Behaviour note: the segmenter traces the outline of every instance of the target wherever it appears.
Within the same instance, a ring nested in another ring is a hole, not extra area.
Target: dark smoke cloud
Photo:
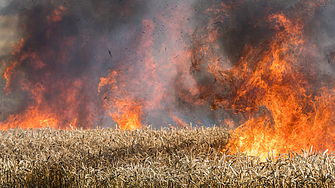
[[[215,77],[204,72],[201,66],[207,62],[195,53],[199,44],[194,43],[194,39],[200,41],[199,36],[203,28],[208,26],[210,17],[205,11],[214,4],[224,3],[228,5],[237,5],[229,13],[231,19],[214,25],[224,35],[217,40],[222,58],[227,59],[234,65],[240,58],[245,45],[256,47],[273,36],[274,32],[264,20],[264,18],[268,12],[283,12],[291,16],[305,10],[302,1],[296,0],[280,0],[276,1],[260,0],[229,1],[201,0],[178,1],[142,0],[57,0],[52,1],[38,0],[12,0],[8,5],[0,9],[0,15],[13,16],[17,15],[19,19],[16,32],[23,33],[22,37],[31,36],[26,42],[18,56],[28,52],[47,53],[50,48],[54,54],[48,54],[43,61],[48,63],[42,68],[37,70],[30,64],[31,59],[24,60],[15,70],[26,75],[26,79],[33,85],[41,84],[49,89],[44,96],[49,105],[59,106],[61,115],[66,116],[66,110],[71,109],[62,98],[64,94],[59,88],[76,88],[72,80],[83,78],[85,84],[79,87],[78,99],[80,103],[76,109],[80,115],[84,127],[86,117],[94,116],[98,120],[93,124],[109,126],[113,121],[102,108],[101,94],[96,92],[101,78],[108,75],[108,70],[118,70],[121,62],[138,70],[138,75],[129,74],[124,70],[128,78],[140,78],[143,65],[137,52],[141,47],[139,42],[144,32],[142,20],[147,19],[153,20],[155,26],[152,36],[155,37],[153,55],[157,60],[163,42],[168,38],[164,24],[157,18],[157,14],[182,5],[182,3],[189,2],[193,15],[184,18],[194,29],[194,36],[184,35],[181,41],[191,44],[194,49],[193,60],[189,59],[190,66],[188,70],[181,70],[171,78],[163,75],[161,79],[168,85],[173,85],[173,88],[166,88],[166,101],[161,102],[163,109],[156,111],[147,111],[143,122],[157,126],[165,125],[172,122],[170,115],[171,111],[188,122],[202,121],[205,125],[218,124],[227,117],[234,117],[238,121],[244,118],[235,114],[218,109],[211,110],[215,98],[223,98],[232,90],[227,86],[222,86],[216,81]],[[319,81],[333,80],[335,55],[334,30],[335,24],[332,19],[335,15],[333,1],[316,9],[312,16],[306,14],[306,36],[317,45],[319,52],[311,56],[310,61],[320,70]],[[18,88],[18,81],[22,78],[18,76],[11,86],[13,93],[6,97],[18,101],[5,111],[6,116],[23,111],[28,107],[30,96]],[[48,28],[46,17],[60,6],[65,7],[67,11],[52,31],[51,38],[46,35]],[[193,76],[200,91],[198,95],[192,96],[184,85],[174,85],[186,73]],[[135,91],[133,96],[149,100],[146,96],[152,91],[146,88],[140,91]],[[69,52],[65,63],[60,62],[60,52],[64,49]],[[193,103],[181,98],[178,93],[189,95]],[[70,38],[74,38],[74,47],[64,45]],[[194,102],[207,100],[205,105],[195,105]],[[16,58],[9,54],[1,59],[5,59]],[[169,104],[169,99],[173,99],[173,104]],[[168,15],[172,20],[174,15]],[[26,25],[25,32],[22,24]]]
[[[77,111],[82,122],[78,125],[87,127],[85,119],[94,116],[98,121],[93,124],[108,126],[113,122],[109,116],[102,108],[101,94],[96,92],[101,78],[108,75],[108,70],[117,70],[120,63],[125,64],[129,67],[135,67],[140,73],[143,66],[139,60],[140,56],[136,54],[139,48],[141,38],[144,32],[142,20],[147,19],[157,21],[156,14],[172,7],[177,7],[178,1],[163,2],[134,0],[95,0],[73,1],[12,0],[8,5],[0,10],[0,16],[19,16],[16,32],[24,33],[21,37],[31,36],[25,41],[21,52],[13,57],[9,53],[7,57],[19,59],[25,53],[35,52],[40,56],[49,52],[42,61],[47,63],[43,68],[35,69],[30,58],[24,61],[14,70],[17,75],[11,82],[10,87],[12,93],[5,97],[10,100],[19,102],[10,105],[2,119],[6,119],[10,115],[25,111],[31,103],[31,96],[19,88],[22,73],[31,85],[41,84],[49,91],[43,94],[43,98],[47,101],[46,106],[53,106],[60,108],[59,115],[65,117],[64,124],[68,123],[71,117],[66,118],[67,112],[73,108]],[[66,7],[66,12],[53,28],[50,36],[46,36],[49,28],[46,17],[60,6]],[[74,107],[69,106],[63,96],[69,94],[60,89],[69,89],[74,88],[80,91],[77,98],[79,102],[78,106]],[[158,38],[154,45],[159,45],[166,37],[164,33],[164,25],[159,22],[154,34]],[[77,79],[83,79],[84,85],[77,87],[73,81]],[[157,119],[170,119],[169,114],[158,114]],[[143,88],[143,93],[138,94],[142,99],[151,90]],[[130,78],[141,77],[143,73],[137,75],[129,74],[124,70],[125,74]],[[65,49],[68,54],[64,63],[60,58]],[[65,43],[72,39],[74,47]],[[93,103],[93,106],[87,105]]]
[[[47,103],[43,105],[53,107],[60,112],[57,115],[64,117],[63,125],[70,122],[72,117],[68,117],[67,113],[72,110],[77,111],[80,121],[79,126],[87,127],[92,126],[92,122],[87,122],[88,118],[100,118],[101,122],[110,119],[102,109],[102,104],[99,96],[97,90],[100,78],[108,74],[107,70],[118,64],[122,57],[119,52],[112,51],[111,54],[108,53],[114,46],[108,46],[108,42],[114,40],[121,40],[116,37],[122,29],[128,29],[132,27],[136,29],[140,28],[138,16],[144,13],[140,10],[145,10],[146,3],[137,1],[37,1],[13,0],[6,6],[0,10],[0,16],[18,16],[17,33],[23,33],[22,38],[26,39],[19,53],[15,54],[14,58],[10,53],[3,58],[9,64],[8,60],[18,59],[28,53],[36,53],[46,65],[37,69],[33,63],[35,61],[30,57],[21,62],[14,70],[16,76],[13,78],[9,87],[12,93],[7,96],[8,101],[18,101],[5,110],[2,120],[6,119],[10,114],[17,114],[26,110],[34,102],[28,93],[20,89],[20,82],[23,74],[28,83],[34,86],[40,84],[48,91],[42,94],[44,99]],[[53,11],[61,6],[66,8],[66,13],[62,14],[62,19],[50,27],[47,17],[51,15]],[[71,95],[71,88],[80,92],[77,95],[78,105],[74,107],[69,105],[64,99],[67,95]],[[128,42],[134,39],[125,37],[119,47],[125,49]],[[81,87],[74,84],[77,79],[81,79],[84,83]],[[67,44],[68,40],[73,40],[73,44]],[[66,51],[66,59],[61,58]],[[100,46],[99,42],[107,42]],[[89,106],[92,102],[95,106]]]

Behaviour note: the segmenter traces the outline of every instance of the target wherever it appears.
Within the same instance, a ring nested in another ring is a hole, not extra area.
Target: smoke
[[[85,127],[90,127],[103,119],[108,117],[102,109],[102,103],[96,91],[101,77],[107,73],[106,69],[112,68],[123,54],[114,55],[112,59],[108,52],[114,48],[110,43],[115,37],[121,49],[117,51],[124,51],[125,48],[121,41],[128,43],[133,38],[118,36],[119,32],[137,22],[129,18],[137,17],[138,11],[145,3],[113,1],[85,1],[76,3],[65,1],[19,1],[13,0],[5,7],[1,9],[0,14],[3,18],[18,17],[17,25],[14,32],[21,33],[24,40],[20,51],[14,54],[9,53],[4,56],[8,66],[14,65],[10,61],[19,63],[13,67],[10,82],[8,79],[6,89],[10,91],[3,101],[9,101],[8,108],[4,110],[2,119],[5,120],[9,115],[22,113],[38,103],[35,92],[42,95],[39,99],[43,104],[39,107],[39,111],[43,111],[47,108],[52,108],[58,116],[63,117],[59,125],[63,127],[77,116],[79,121],[76,126]],[[25,85],[29,89],[22,89],[22,80],[25,80]],[[61,19],[57,20],[58,13]],[[26,90],[35,90],[30,93]],[[42,61],[41,65],[35,64]],[[52,22],[53,16],[56,21]],[[72,99],[76,100],[74,105]],[[126,24],[126,20],[131,23]],[[28,54],[32,56],[25,57]]]
[[[299,15],[305,25],[305,33],[310,45],[315,45],[304,64],[305,68],[311,64],[317,71],[318,83],[324,82],[330,86],[333,79],[335,50],[334,37],[334,24],[331,18],[335,17],[333,1],[321,4],[311,12],[305,1],[269,1],[265,0],[249,1],[217,1],[191,0],[187,1],[123,0],[91,0],[75,1],[13,0],[2,5],[0,16],[5,19],[17,17],[17,24],[14,32],[20,35],[17,39],[26,38],[20,51],[13,55],[11,51],[1,56],[8,68],[10,61],[23,59],[14,69],[8,89],[11,93],[5,96],[1,102],[9,108],[1,108],[3,113],[1,120],[5,121],[10,115],[23,113],[32,105],[38,103],[31,92],[21,88],[23,78],[27,87],[41,93],[43,106],[57,110],[57,116],[63,117],[60,124],[68,124],[75,117],[79,118],[78,127],[110,126],[114,122],[103,106],[102,94],[108,92],[107,88],[103,88],[101,93],[97,92],[101,78],[109,74],[108,70],[121,70],[122,74],[119,78],[126,87],[127,93],[135,100],[144,101],[143,124],[152,124],[158,127],[174,122],[170,114],[175,115],[187,122],[201,122],[206,125],[222,124],[225,118],[232,117],[238,122],[244,117],[235,113],[223,110],[215,106],[215,99],[223,100],[233,92],[229,85],[218,84],[217,77],[205,71],[209,61],[206,56],[199,55],[199,50],[208,44],[201,38],[209,27],[219,33],[216,43],[218,48],[213,47],[220,63],[228,69],[235,66],[240,59],[246,46],[256,47],[271,39],[276,32],[264,18],[268,13],[282,12],[292,17]],[[48,19],[60,6],[64,7],[60,20],[52,23]],[[220,5],[221,2],[229,8],[214,15],[206,10]],[[220,21],[209,24],[214,17],[221,17]],[[27,54],[35,54],[38,60],[33,57],[23,58]],[[8,81],[0,80],[4,89]],[[44,63],[39,66],[33,63],[39,61]],[[189,56],[184,51],[192,51]],[[4,48],[11,48],[7,43]],[[70,99],[75,99],[74,105]]]
[[[200,16],[196,16],[197,20],[198,26],[203,33],[197,31],[193,34],[196,36],[193,45],[192,64],[191,68],[193,77],[197,82],[197,87],[200,92],[197,96],[188,95],[195,101],[199,101],[205,98],[207,102],[215,112],[217,117],[224,119],[227,117],[235,120],[238,124],[242,123],[244,118],[248,119],[251,112],[244,109],[253,107],[254,103],[252,93],[245,97],[250,97],[246,103],[233,104],[232,111],[226,106],[224,110],[217,106],[220,103],[231,103],[228,101],[233,101],[243,83],[239,83],[233,80],[226,80],[220,83],[216,81],[222,76],[208,74],[208,68],[213,62],[217,62],[220,66],[226,67],[215,73],[227,71],[237,66],[241,59],[245,54],[245,49],[257,49],[262,46],[263,50],[258,51],[260,57],[269,47],[268,41],[271,41],[278,31],[273,28],[273,23],[266,20],[268,15],[281,13],[287,15],[292,21],[300,23],[304,26],[303,31],[305,50],[300,58],[299,62],[293,62],[307,78],[314,97],[320,90],[323,87],[330,89],[334,86],[334,30],[334,23],[331,21],[334,13],[334,5],[333,1],[317,1],[313,2],[301,1],[223,1],[208,1],[204,3],[197,0],[196,5],[203,5],[200,11],[208,13]],[[211,50],[215,52],[217,59],[212,60],[213,54],[207,57],[202,51],[204,47],[215,46],[212,41],[205,42],[204,38],[209,38],[212,36],[205,32],[214,32],[216,33],[216,40],[218,47]],[[253,64],[249,67],[252,69],[259,65]],[[254,91],[250,91],[257,93],[257,87]],[[184,88],[178,88],[181,92]],[[239,106],[236,112],[236,105]]]
[[[156,48],[160,48],[159,43],[167,39],[165,27],[161,20],[156,19],[157,14],[164,11],[172,17],[171,13],[165,9],[177,9],[178,1],[168,3],[164,2],[144,1],[131,0],[113,1],[102,0],[98,1],[92,0],[75,2],[69,1],[25,1],[13,0],[0,10],[0,15],[4,18],[14,17],[18,19],[16,28],[12,31],[18,33],[17,41],[23,38],[22,46],[18,52],[13,55],[11,51],[3,57],[7,68],[12,66],[12,70],[9,74],[11,79],[2,80],[4,90],[9,91],[7,95],[2,91],[4,98],[1,104],[8,102],[3,110],[2,120],[6,123],[6,119],[12,115],[22,114],[33,106],[39,105],[39,111],[45,111],[51,109],[62,119],[59,126],[63,127],[76,117],[78,117],[77,127],[105,126],[110,126],[113,122],[107,111],[103,107],[102,94],[97,92],[100,78],[108,75],[108,70],[122,70],[123,76],[130,80],[141,79],[145,76],[144,59],[150,53],[154,55],[159,53]],[[143,101],[153,97],[151,93],[152,87],[144,88],[148,85],[140,83],[136,87],[127,86],[128,93],[134,98],[139,98]],[[152,29],[156,30],[151,34],[157,36],[152,46],[153,52],[140,52],[147,32]],[[158,26],[153,24],[148,26],[143,23],[145,19],[159,22]],[[61,14],[59,19],[53,22],[49,20],[56,14]],[[168,77],[164,87],[169,84],[170,79]],[[12,48],[8,44],[5,48]],[[35,65],[41,61],[41,65]]]

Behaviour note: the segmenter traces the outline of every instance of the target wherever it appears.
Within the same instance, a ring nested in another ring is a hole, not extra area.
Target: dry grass
[[[4,187],[133,187],[254,187],[332,187],[334,183],[334,175],[335,163],[333,155],[305,151],[301,154],[289,153],[290,157],[284,155],[278,159],[270,159],[266,162],[260,162],[257,157],[250,157],[243,154],[229,155],[220,155],[219,151],[225,146],[229,138],[227,131],[221,128],[203,128],[191,130],[153,130],[146,128],[131,132],[112,129],[73,130],[68,131],[64,130],[59,131],[51,129],[26,130],[18,129],[0,132],[0,184]]]

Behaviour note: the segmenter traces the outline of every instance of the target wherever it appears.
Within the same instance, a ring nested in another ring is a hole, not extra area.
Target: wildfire
[[[122,130],[135,130],[142,127],[141,123],[142,107],[141,103],[136,101],[128,96],[123,84],[118,84],[116,79],[120,74],[122,72],[113,71],[106,77],[101,79],[98,90],[100,93],[100,89],[107,84],[109,87],[109,92],[106,92],[103,97],[104,101],[104,105],[105,109],[108,109],[110,114],[113,118],[118,124]]]
[[[58,26],[57,24],[62,20],[62,16],[66,15],[66,10],[63,6],[59,6],[48,16],[43,20],[46,27],[45,32],[37,36],[27,33],[26,37],[21,39],[18,43],[12,46],[12,56],[13,60],[6,66],[3,76],[6,82],[4,90],[9,100],[16,101],[24,100],[23,98],[10,99],[14,96],[15,97],[18,92],[22,92],[26,97],[25,105],[18,111],[9,115],[0,125],[0,130],[6,130],[19,127],[24,128],[39,128],[44,127],[63,128],[67,127],[69,122],[73,128],[79,124],[77,120],[78,114],[76,107],[79,103],[77,99],[83,84],[81,79],[75,79],[68,82],[61,79],[57,80],[48,64],[52,56],[55,52],[48,45],[41,52],[35,49],[40,47],[38,43],[37,37],[43,38],[44,36],[49,37],[54,37],[55,30]],[[58,95],[59,97],[54,103],[50,98],[59,91],[64,92]],[[68,41],[61,46],[65,48],[72,46],[70,37]],[[20,68],[26,66],[30,67],[30,72],[25,72]],[[71,107],[61,107],[61,103],[71,104]],[[24,29],[27,32],[27,25],[23,23]],[[63,53],[63,59],[67,54]],[[73,87],[68,87],[70,85]]]
[[[334,112],[334,99],[333,90],[321,89],[319,96],[312,94],[313,89],[310,82],[314,75],[308,73],[300,67],[304,66],[302,59],[307,50],[303,47],[307,45],[304,39],[303,26],[301,20],[297,19],[293,20],[283,13],[269,14],[266,20],[275,31],[275,36],[261,44],[256,49],[250,46],[246,46],[239,61],[233,69],[224,71],[215,69],[217,66],[210,66],[211,73],[219,73],[222,75],[219,79],[225,85],[229,85],[233,92],[226,98],[219,98],[215,99],[213,106],[220,107],[227,110],[231,109],[238,113],[248,114],[249,119],[236,129],[231,131],[232,137],[225,151],[229,150],[234,153],[238,151],[247,152],[251,155],[258,156],[263,160],[267,157],[269,151],[275,150],[275,154],[284,153],[290,150],[298,151],[302,148],[307,149],[313,146],[321,150],[330,149],[334,150],[334,132],[329,130],[334,123],[333,110]]]
[[[28,19],[23,19],[23,26],[26,34],[13,48],[10,61],[6,66],[3,76],[6,82],[4,92],[15,107],[6,111],[6,118],[0,125],[0,130],[18,127],[33,128],[46,127],[63,128],[69,125],[73,127],[89,127],[104,118],[105,114],[124,130],[137,130],[153,119],[160,123],[158,126],[170,124],[172,120],[179,126],[189,128],[189,120],[196,122],[206,121],[223,123],[236,130],[231,130],[232,137],[224,152],[247,152],[265,159],[269,151],[274,150],[276,154],[313,147],[323,150],[327,149],[334,150],[334,131],[335,89],[317,82],[319,74],[312,60],[307,59],[306,55],[316,51],[306,35],[306,18],[314,15],[314,9],[321,5],[323,1],[304,2],[299,1],[292,10],[281,11],[271,8],[263,9],[265,17],[256,15],[243,17],[233,16],[246,2],[216,3],[205,11],[201,17],[205,17],[199,25],[192,19],[198,10],[185,2],[172,6],[167,5],[164,9],[149,16],[142,16],[126,26],[126,19],[138,14],[131,2],[117,4],[109,10],[102,1],[96,4],[100,11],[114,11],[114,17],[120,16],[111,28],[120,28],[120,31],[110,33],[110,29],[106,27],[100,31],[102,36],[93,37],[89,31],[77,31],[76,24],[99,24],[106,20],[94,14],[88,22],[72,17],[75,13],[68,13],[72,6],[58,5],[52,1],[53,8],[46,10],[37,8],[34,12],[40,12],[43,17],[33,13],[39,24],[37,30]],[[244,38],[228,38],[241,24]],[[246,33],[245,28],[249,29],[254,35]],[[255,34],[262,39],[258,40],[252,38]],[[334,52],[330,56],[330,61],[334,61]],[[236,50],[231,41],[237,44]],[[25,96],[20,98],[15,95]]]

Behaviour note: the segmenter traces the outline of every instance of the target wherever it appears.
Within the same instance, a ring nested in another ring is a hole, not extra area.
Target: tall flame
[[[100,92],[101,87],[108,85],[110,89],[105,93],[103,98],[104,100],[104,107],[109,110],[109,113],[118,124],[122,130],[135,130],[142,127],[141,123],[142,107],[141,103],[136,101],[128,96],[126,91],[124,87],[125,87],[124,83],[118,84],[117,81],[117,76],[122,72],[112,71],[106,78],[101,78],[101,82],[100,82],[98,91]]]
[[[250,118],[234,131],[231,131],[232,137],[227,149],[233,152],[242,151],[246,151],[252,155],[259,156],[264,160],[270,150],[275,150],[276,154],[286,152],[289,150],[298,151],[302,148],[306,149],[313,146],[321,150],[328,149],[335,149],[334,144],[334,132],[329,128],[334,125],[334,90],[328,90],[324,88],[320,90],[319,96],[312,95],[311,83],[309,81],[313,75],[308,73],[302,69],[303,65],[301,60],[306,52],[303,31],[300,19],[292,20],[282,13],[268,15],[267,20],[276,32],[275,36],[271,39],[264,42],[257,48],[246,46],[242,56],[240,60],[232,70],[220,71],[225,80],[231,81],[231,88],[233,88],[233,93],[228,100],[224,99],[217,99],[215,102],[217,106],[227,109],[232,109],[237,112],[248,113]]]
[[[10,98],[16,94],[15,92],[21,92],[28,97],[24,103],[26,104],[14,113],[9,115],[4,121],[0,123],[0,129],[5,130],[18,127],[27,128],[39,128],[44,127],[63,128],[69,126],[76,127],[78,114],[77,108],[80,104],[77,99],[79,98],[81,88],[83,87],[83,78],[73,79],[70,82],[58,79],[51,71],[47,65],[55,52],[48,45],[41,51],[36,50],[36,44],[31,44],[31,40],[37,43],[35,38],[39,37],[43,38],[44,33],[48,39],[54,34],[54,30],[67,12],[66,8],[59,6],[45,18],[40,18],[45,22],[40,24],[45,24],[46,32],[35,36],[28,34],[13,46],[12,55],[13,60],[6,66],[3,76],[6,81],[4,89],[6,95]],[[64,48],[71,48],[75,39],[70,37],[59,47],[60,51]],[[59,100],[54,103],[49,101],[52,95],[60,91],[64,92],[59,95]],[[28,76],[21,68],[25,66],[31,67],[30,71]],[[58,57],[61,62],[65,62],[66,56],[69,54],[65,52],[62,56]],[[62,103],[69,106],[59,110]],[[24,100],[17,97],[15,100]],[[48,83],[48,81],[56,81],[52,83]],[[26,24],[23,24],[26,31]]]

